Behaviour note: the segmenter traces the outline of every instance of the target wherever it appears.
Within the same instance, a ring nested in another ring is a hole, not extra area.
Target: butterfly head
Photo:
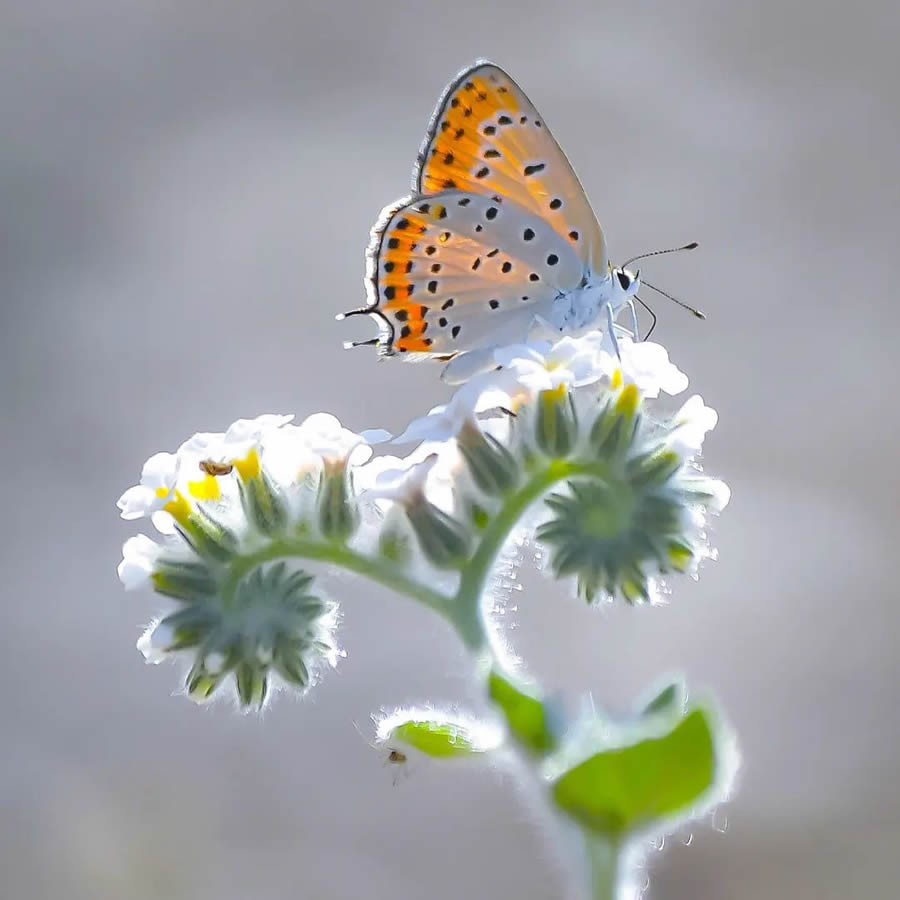
[[[613,290],[612,303],[613,308],[617,308],[636,294],[641,285],[639,268],[635,273],[624,267],[613,267],[612,272],[612,286]]]

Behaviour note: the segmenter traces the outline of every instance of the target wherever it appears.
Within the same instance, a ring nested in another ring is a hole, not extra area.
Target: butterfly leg
[[[639,331],[639,325],[634,302],[630,297],[626,302],[630,312],[632,328],[631,338],[636,341],[640,340]]]
[[[621,359],[621,356],[617,339],[615,333],[616,326],[613,317],[611,306],[607,302],[606,307],[606,313],[608,329],[607,332],[609,339],[617,358]]]

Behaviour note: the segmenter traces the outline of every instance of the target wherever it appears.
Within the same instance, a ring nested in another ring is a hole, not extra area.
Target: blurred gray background
[[[735,499],[716,529],[721,558],[661,609],[591,611],[534,577],[509,616],[513,643],[551,688],[591,688],[600,702],[625,705],[661,671],[684,670],[692,687],[716,692],[740,736],[745,761],[733,801],[647,857],[650,896],[664,900],[894,897],[900,869],[897,550],[896,385],[900,13],[894,2],[631,3],[624,9],[599,3],[172,2],[168,0],[38,0],[0,8],[0,264],[2,268],[2,688],[0,895],[11,898],[165,898],[171,900],[560,897],[561,876],[514,788],[497,773],[416,765],[399,781],[353,727],[384,703],[466,700],[465,664],[451,634],[425,613],[356,581],[343,584],[346,659],[305,702],[279,699],[261,720],[171,696],[180,678],[175,667],[144,668],[133,643],[157,608],[151,594],[124,594],[114,574],[122,541],[136,530],[118,520],[114,502],[152,451],[173,448],[190,433],[263,412],[335,411],[349,426],[399,428],[446,395],[433,368],[378,362],[370,351],[342,352],[341,340],[370,335],[366,322],[334,323],[334,313],[359,304],[367,230],[381,207],[403,193],[425,125],[444,82],[476,56],[488,55],[510,70],[546,117],[579,172],[606,229],[614,258],[697,238],[702,250],[645,265],[645,275],[708,311],[704,324],[660,300],[658,337],[722,419],[707,446],[707,468],[731,482]]]

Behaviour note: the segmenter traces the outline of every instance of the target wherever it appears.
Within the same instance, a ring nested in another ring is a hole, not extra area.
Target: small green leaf
[[[494,669],[489,676],[488,686],[491,699],[500,706],[505,716],[510,732],[516,741],[531,752],[540,755],[545,755],[555,749],[556,741],[548,726],[546,709],[543,702],[518,688]]]
[[[714,726],[709,713],[701,709],[695,709],[687,714],[672,730],[660,737],[648,738],[628,746],[601,751],[563,774],[553,785],[553,795],[557,805],[587,828],[616,840],[635,830],[647,829],[693,807],[714,784],[717,765]]]
[[[476,755],[484,752],[489,748],[479,741],[471,729],[463,724],[445,720],[433,719],[431,720],[409,720],[394,726],[383,735],[383,742],[388,743],[402,743],[429,756],[437,758],[447,758]]]
[[[666,714],[683,713],[685,701],[685,692],[683,683],[675,681],[665,687],[642,708],[641,716],[648,716]]]

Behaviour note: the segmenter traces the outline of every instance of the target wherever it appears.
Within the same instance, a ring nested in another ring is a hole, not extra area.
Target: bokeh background
[[[219,706],[201,710],[174,694],[177,670],[143,667],[133,643],[157,608],[151,595],[124,595],[114,575],[121,542],[135,530],[118,520],[114,502],[152,451],[172,448],[190,433],[263,412],[335,411],[349,426],[398,428],[446,395],[433,368],[378,362],[370,351],[342,352],[341,340],[369,336],[365,321],[337,324],[333,314],[360,303],[366,232],[381,206],[402,194],[429,114],[446,80],[474,57],[487,54],[509,69],[549,120],[591,195],[616,257],[699,238],[702,250],[644,265],[648,277],[708,311],[704,324],[660,300],[658,336],[722,419],[707,447],[707,468],[731,482],[735,499],[716,530],[722,558],[660,609],[592,611],[532,576],[509,615],[512,642],[549,686],[624,706],[662,671],[685,671],[693,688],[717,693],[740,736],[745,761],[733,801],[647,856],[650,896],[661,900],[890,897],[900,875],[897,544],[897,290],[900,7],[895,3],[776,2],[492,3],[108,0],[36,0],[0,6],[0,307],[3,525],[0,782],[0,896],[12,898],[164,898],[168,900],[561,897],[561,881],[552,856],[514,789],[496,772],[415,765],[400,779],[366,743],[369,711],[399,702],[466,700],[465,664],[450,633],[425,613],[356,581],[343,583],[346,661],[303,703],[281,699],[259,720]]]

